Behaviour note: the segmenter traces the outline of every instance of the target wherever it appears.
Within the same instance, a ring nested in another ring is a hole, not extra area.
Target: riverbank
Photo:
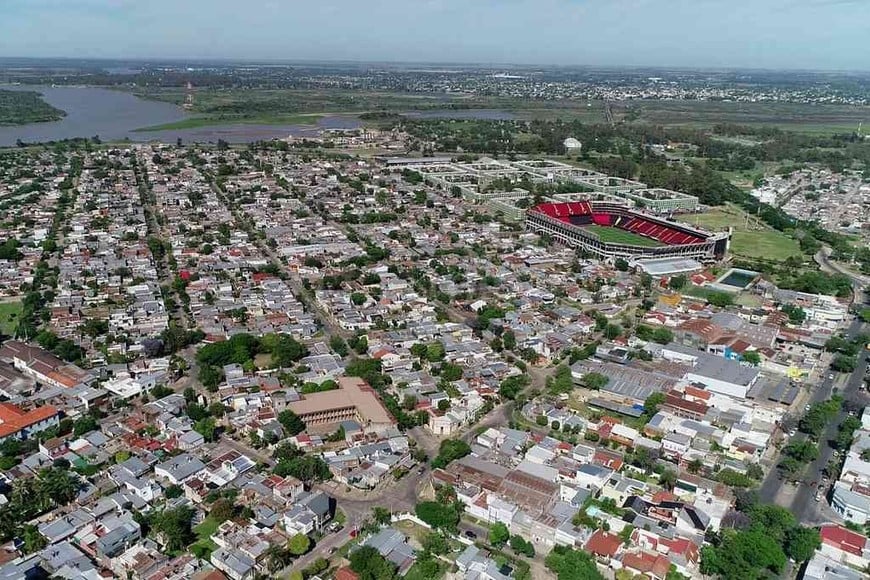
[[[133,129],[137,133],[180,130],[194,129],[208,127],[234,125],[273,125],[316,126],[324,115],[318,114],[298,114],[296,115],[263,115],[248,117],[192,117],[178,121]]]

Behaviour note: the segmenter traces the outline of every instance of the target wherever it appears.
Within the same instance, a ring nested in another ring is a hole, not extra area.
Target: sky
[[[870,0],[0,0],[0,57],[151,58],[265,60],[327,60],[627,66],[649,66],[857,70],[870,70]]]

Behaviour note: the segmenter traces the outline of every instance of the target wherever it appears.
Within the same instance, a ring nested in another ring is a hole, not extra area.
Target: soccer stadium
[[[653,216],[615,202],[607,201],[579,201],[581,202],[542,203],[529,209],[526,214],[526,230],[550,236],[553,240],[574,247],[578,247],[603,259],[619,257],[635,261],[665,258],[690,258],[704,262],[716,261],[724,258],[727,251],[730,237],[729,233],[712,234],[688,225]]]

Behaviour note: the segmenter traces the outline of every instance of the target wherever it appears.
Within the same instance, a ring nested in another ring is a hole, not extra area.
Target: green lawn
[[[134,132],[147,132],[190,129],[219,125],[255,124],[262,125],[315,125],[322,115],[307,115],[262,115],[246,117],[215,117],[203,116],[191,117],[180,121],[134,129]]]
[[[651,247],[658,247],[663,245],[658,241],[623,230],[616,228],[597,225],[588,225],[583,228],[597,235],[603,242],[627,244],[638,246]]]
[[[792,256],[803,256],[798,242],[779,232],[775,231],[749,232],[745,231],[735,231],[732,237],[731,252],[736,255],[754,258],[760,258],[777,261],[783,261]]]
[[[190,546],[190,551],[194,554],[207,559],[212,551],[218,547],[211,539],[211,537],[220,525],[218,521],[207,516],[204,521],[192,529],[199,539]]]
[[[698,227],[713,231],[721,231],[730,227],[734,228],[731,246],[731,253],[735,255],[750,258],[760,258],[777,261],[782,261],[791,256],[801,256],[802,252],[797,241],[759,221],[755,216],[748,216],[742,209],[730,205],[725,207],[715,209],[701,214],[686,216],[685,221]]]
[[[8,302],[0,303],[0,332],[7,335],[13,335],[18,324],[18,319],[22,309],[22,304],[19,300],[15,302]]]

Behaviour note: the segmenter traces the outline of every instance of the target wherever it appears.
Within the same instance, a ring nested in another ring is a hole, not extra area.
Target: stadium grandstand
[[[542,203],[528,210],[526,214],[526,230],[548,235],[555,241],[580,248],[601,258],[621,258],[637,261],[670,257],[691,258],[706,262],[724,259],[728,249],[730,233],[712,234],[688,225],[647,214],[622,204],[608,201],[579,201],[559,203]]]

